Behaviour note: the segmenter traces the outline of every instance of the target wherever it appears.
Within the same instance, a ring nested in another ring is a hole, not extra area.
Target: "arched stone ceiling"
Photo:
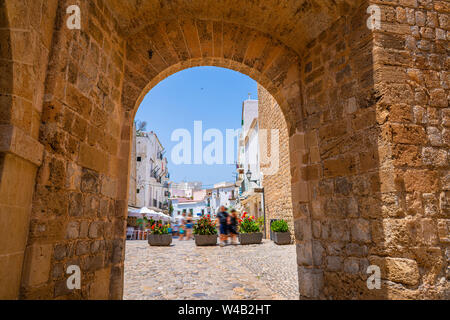
[[[109,0],[105,2],[116,19],[119,32],[125,37],[131,37],[148,26],[166,20],[190,18],[194,19],[220,21],[231,23],[250,28],[271,35],[299,54],[306,44],[317,37],[320,33],[328,28],[337,18],[363,2],[363,0],[125,0]]]
[[[300,104],[300,63],[298,55],[280,42],[267,35],[253,29],[219,21],[209,21],[188,19],[178,20],[167,20],[147,26],[138,33],[128,38],[126,52],[125,78],[122,99],[124,110],[134,110],[133,115],[146,93],[161,80],[174,73],[194,66],[216,66],[231,69],[250,76],[269,91],[276,99],[286,117],[289,128],[294,128],[296,123],[299,119]]]

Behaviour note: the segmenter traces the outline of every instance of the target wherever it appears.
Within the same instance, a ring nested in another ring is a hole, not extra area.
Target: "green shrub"
[[[277,220],[273,222],[272,222],[271,226],[271,230],[274,232],[288,232],[289,230],[289,228],[287,222],[284,220]]]

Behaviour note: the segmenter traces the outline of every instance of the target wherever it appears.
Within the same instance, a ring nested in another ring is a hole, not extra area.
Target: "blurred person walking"
[[[190,240],[192,238],[193,224],[193,220],[192,213],[190,213],[187,218],[186,221],[186,240]]]
[[[237,238],[238,234],[238,215],[236,210],[232,208],[229,220],[228,231],[229,229],[229,235],[231,238],[231,244],[236,245],[238,244]]]
[[[220,237],[219,235],[220,241],[220,246],[222,247],[227,243],[229,230],[228,231],[228,227],[230,220],[230,218],[225,206],[221,206],[220,209],[219,213],[217,215],[217,222],[219,226],[219,231]]]
[[[179,237],[179,241],[181,241],[183,240],[185,236],[186,230],[185,231],[186,214],[183,212],[181,217],[179,221],[180,225],[179,226],[179,231],[180,235]]]

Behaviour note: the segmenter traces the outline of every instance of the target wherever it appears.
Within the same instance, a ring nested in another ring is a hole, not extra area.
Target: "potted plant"
[[[161,221],[155,222],[154,220],[150,220],[150,233],[148,236],[148,243],[152,246],[170,246],[172,242],[172,236],[169,232],[169,225],[163,225]]]
[[[286,245],[291,243],[291,234],[290,234],[288,225],[286,221],[282,219],[283,220],[277,220],[272,222],[271,226],[271,230],[273,233],[273,238],[274,242],[278,245]]]
[[[149,221],[143,214],[142,218],[140,218],[136,220],[136,224],[139,229],[139,230],[143,231],[148,225]]]
[[[239,222],[239,240],[242,245],[256,244],[260,244],[262,242],[263,234],[260,230],[260,226],[257,220],[253,216],[249,216],[245,211]]]
[[[217,231],[215,223],[211,219],[211,215],[206,215],[208,216],[201,217],[194,226],[193,232],[196,245],[199,246],[213,246],[217,244],[217,237],[218,239]]]

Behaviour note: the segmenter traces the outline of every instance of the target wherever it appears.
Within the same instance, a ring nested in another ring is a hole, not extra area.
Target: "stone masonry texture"
[[[1,0],[0,9],[0,299],[123,299],[126,215],[132,128],[135,113],[144,96],[159,82],[175,72],[197,66],[217,66],[231,69],[252,77],[275,99],[284,117],[289,141],[292,214],[298,266],[299,296],[303,299],[449,299],[450,201],[449,151],[450,141],[449,77],[450,3],[445,0],[288,0],[284,1],[188,0]],[[64,284],[68,265],[79,265],[82,271],[82,289],[69,291]],[[367,290],[367,265],[380,266],[382,282],[381,290]],[[81,8],[81,30],[67,29],[67,7],[74,4]],[[378,5],[381,13],[381,28],[372,30],[367,27],[369,5]]]
[[[262,86],[258,86],[258,118],[260,146],[260,154],[268,154],[268,159],[272,159],[272,145],[276,146],[275,141],[271,140],[277,136],[272,136],[271,130],[278,130],[278,147],[276,160],[260,164],[263,170],[267,167],[268,174],[264,176],[264,187],[266,223],[267,230],[270,230],[270,223],[271,219],[284,219],[288,224],[293,240],[294,238],[294,228],[292,202],[290,162],[289,155],[289,137],[285,119],[275,99]],[[261,130],[266,130],[267,135],[261,135]],[[272,172],[272,166],[276,169]]]

